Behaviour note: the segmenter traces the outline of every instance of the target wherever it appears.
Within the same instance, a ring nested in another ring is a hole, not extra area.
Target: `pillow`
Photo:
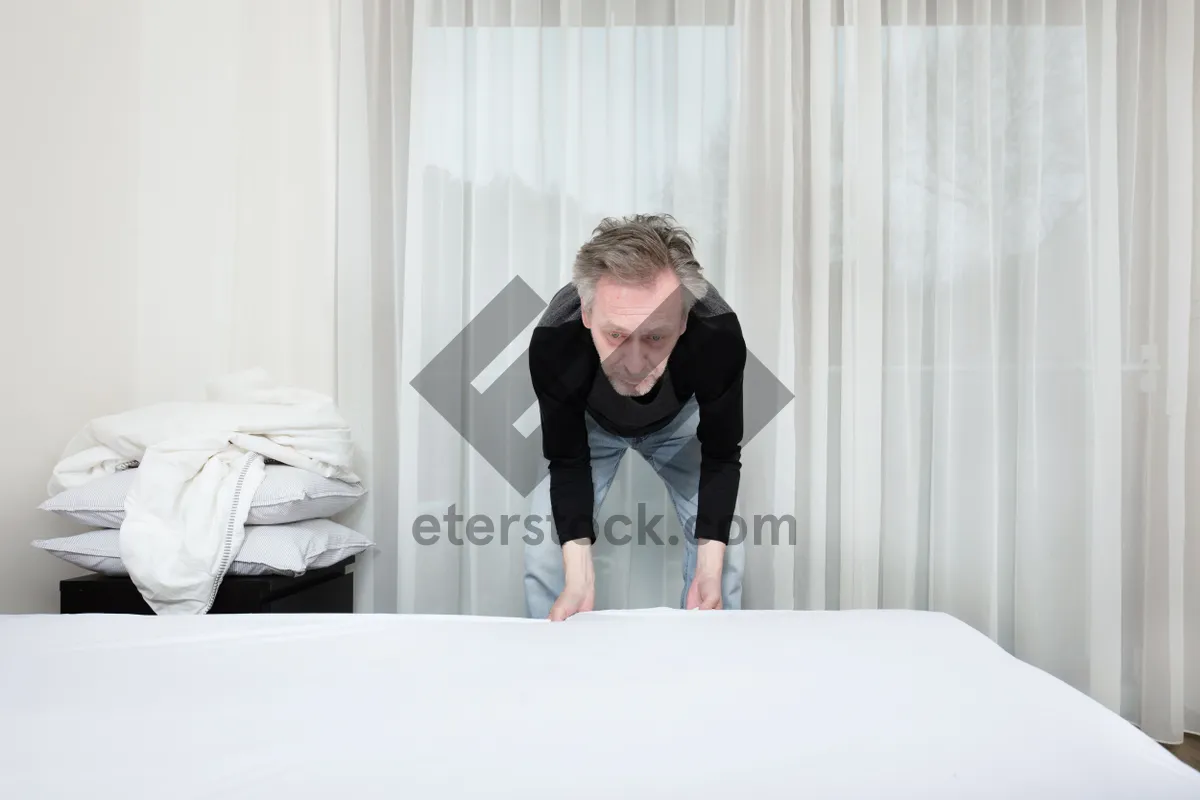
[[[228,571],[228,575],[251,575],[274,574],[297,576],[309,570],[330,566],[372,547],[374,543],[355,531],[326,519],[315,519],[290,524],[246,527],[244,543]],[[120,530],[102,529],[60,538],[35,540],[32,545],[79,567],[105,575],[124,576],[128,575],[120,556]]]
[[[245,525],[279,525],[311,519],[331,517],[353,505],[366,492],[363,486],[325,477],[309,471],[283,464],[267,464],[264,478],[252,501]],[[41,504],[38,508],[56,513],[85,525],[108,528],[120,528],[124,519],[124,500],[137,474],[134,468],[92,480],[80,486],[63,491]]]

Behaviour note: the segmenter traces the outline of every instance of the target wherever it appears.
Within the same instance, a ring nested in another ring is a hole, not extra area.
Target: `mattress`
[[[972,628],[943,614],[899,611],[796,612],[782,611],[696,612],[659,609],[583,614],[562,623],[502,618],[403,615],[142,617],[65,615],[0,617],[0,798],[454,798],[472,796],[524,798],[1134,798],[1200,798],[1200,777],[1131,725],[1070,686],[1012,657]]]

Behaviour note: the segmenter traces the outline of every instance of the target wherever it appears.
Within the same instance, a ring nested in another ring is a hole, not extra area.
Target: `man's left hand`
[[[696,572],[688,592],[685,604],[687,609],[718,610],[722,608],[721,580],[725,548],[725,543],[711,540],[700,540],[698,548]]]

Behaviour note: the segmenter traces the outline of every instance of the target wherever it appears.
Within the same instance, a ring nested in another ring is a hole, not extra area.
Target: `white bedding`
[[[58,616],[0,617],[0,798],[440,798],[480,796],[523,798],[1115,798],[1146,799],[1200,798],[1200,776],[1123,720],[1067,685],[1007,655],[987,638],[948,616],[915,612],[695,612],[652,610],[591,613],[562,623],[496,618],[391,615],[154,617]]]
[[[356,484],[360,481],[350,468],[354,450],[350,430],[331,399],[316,392],[276,384],[261,368],[230,374],[210,383],[207,402],[161,403],[91,420],[67,445],[47,487],[51,496],[111,474],[134,462],[140,463],[125,500],[120,536],[121,562],[146,601],[157,614],[206,614],[245,538],[244,526],[254,497],[265,475],[265,457],[324,476]]]

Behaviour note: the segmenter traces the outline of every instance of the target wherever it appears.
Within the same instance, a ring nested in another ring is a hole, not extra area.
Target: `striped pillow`
[[[306,520],[332,517],[354,504],[366,491],[363,486],[325,477],[290,465],[267,464],[264,478],[252,501],[245,525],[280,525]],[[85,525],[107,528],[120,528],[123,522],[125,498],[136,476],[136,469],[129,469],[99,478],[60,493],[41,504],[38,509],[50,511]]]

